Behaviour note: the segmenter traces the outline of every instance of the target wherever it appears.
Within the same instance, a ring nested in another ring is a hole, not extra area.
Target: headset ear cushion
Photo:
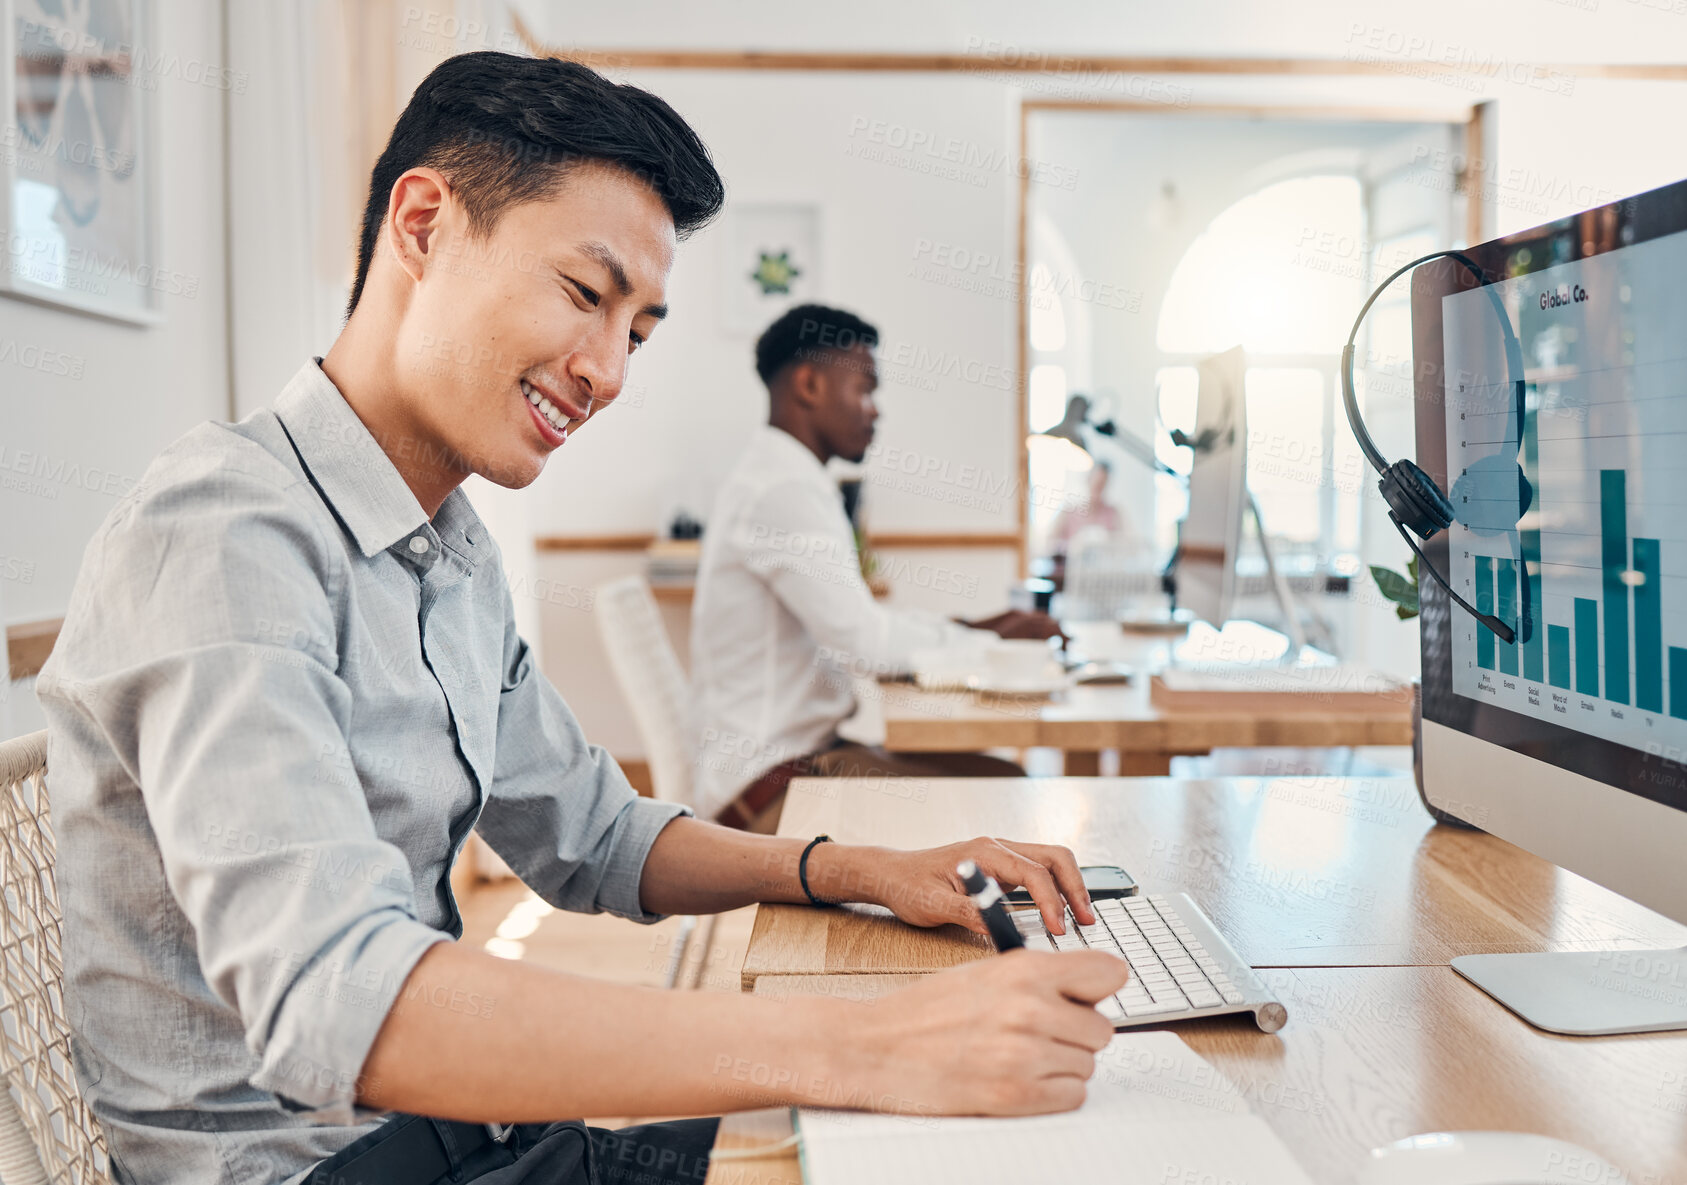
[[[1425,539],[1451,525],[1454,520],[1454,510],[1450,502],[1431,478],[1411,460],[1402,459],[1390,466],[1379,483],[1379,488],[1385,500],[1406,526]]]

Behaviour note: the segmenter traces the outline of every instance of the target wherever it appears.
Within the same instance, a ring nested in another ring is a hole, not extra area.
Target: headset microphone
[[[1348,420],[1362,452],[1381,477],[1377,486],[1389,508],[1389,518],[1425,569],[1453,600],[1508,645],[1516,641],[1516,630],[1497,617],[1483,613],[1454,591],[1446,578],[1436,569],[1411,535],[1415,532],[1424,541],[1452,525],[1456,515],[1451,502],[1426,472],[1408,458],[1389,464],[1377,448],[1364,425],[1358,409],[1353,374],[1357,335],[1370,309],[1383,292],[1399,275],[1438,258],[1455,258],[1481,283],[1496,311],[1504,335],[1508,370],[1513,388],[1516,422],[1521,436],[1525,412],[1525,382],[1521,347],[1497,292],[1474,262],[1458,250],[1437,251],[1406,263],[1378,285],[1359,311],[1341,356],[1341,371],[1343,398]],[[1523,627],[1525,642],[1532,635],[1533,614],[1528,579],[1520,581],[1522,597],[1519,625]]]

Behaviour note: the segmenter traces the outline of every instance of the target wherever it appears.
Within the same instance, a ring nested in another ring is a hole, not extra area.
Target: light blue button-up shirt
[[[277,1182],[294,1178],[371,1129],[375,1116],[356,1106],[360,1071],[383,1020],[422,953],[462,932],[448,871],[471,826],[551,905],[650,921],[638,898],[644,860],[658,833],[682,808],[638,798],[612,759],[591,744],[517,632],[499,550],[459,489],[430,521],[378,442],[314,361],[300,370],[274,406],[233,425],[202,424],[164,452],[91,540],[56,647],[38,683],[49,726],[48,778],[65,923],[66,995],[76,1072],[110,1143],[119,1179],[144,1183]],[[501,1001],[428,987],[425,997],[442,1008],[492,1016]]]

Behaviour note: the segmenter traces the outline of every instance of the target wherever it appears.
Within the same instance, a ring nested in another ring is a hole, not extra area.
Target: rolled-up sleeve
[[[415,963],[428,948],[449,936],[418,921],[411,870],[403,852],[378,836],[363,790],[335,756],[344,751],[353,708],[351,692],[336,674],[334,589],[344,578],[344,551],[329,546],[299,500],[300,487],[225,471],[147,501],[114,522],[89,551],[110,578],[92,582],[111,603],[73,616],[80,628],[99,631],[99,645],[72,648],[111,656],[97,671],[58,670],[56,694],[73,696],[139,787],[170,892],[191,925],[204,981],[242,1020],[246,1043],[261,1063],[251,1083],[323,1122],[350,1123],[367,1117],[356,1108],[360,1072],[380,1027]],[[160,603],[178,606],[177,613],[146,612]]]
[[[589,744],[567,703],[533,662],[532,652],[516,630],[513,607],[506,602],[503,669],[493,787],[476,829],[522,880],[554,907],[577,912],[608,912],[640,922],[661,920],[642,908],[639,890],[646,858],[660,831],[677,816],[691,813],[687,807],[639,797],[616,762],[600,747]]]

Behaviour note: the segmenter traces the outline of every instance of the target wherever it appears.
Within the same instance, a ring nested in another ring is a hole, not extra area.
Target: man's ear
[[[825,399],[825,377],[821,367],[810,361],[799,361],[792,366],[790,373],[790,391],[799,404],[810,409],[821,405]]]
[[[400,267],[416,282],[421,281],[430,254],[451,202],[450,183],[436,170],[419,166],[405,172],[395,182],[389,198],[386,239]]]

